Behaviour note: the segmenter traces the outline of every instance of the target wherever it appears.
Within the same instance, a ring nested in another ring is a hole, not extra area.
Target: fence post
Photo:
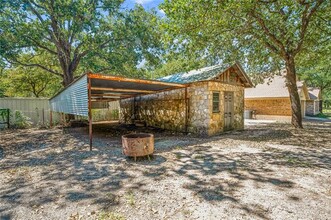
[[[10,109],[7,109],[7,126],[9,130],[10,127]]]
[[[43,126],[45,126],[45,117],[44,108],[42,108],[42,116]]]
[[[50,128],[52,128],[52,123],[53,125],[52,120],[52,111],[50,109]]]

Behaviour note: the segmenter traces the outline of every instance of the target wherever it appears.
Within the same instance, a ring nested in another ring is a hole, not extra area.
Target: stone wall
[[[120,123],[133,123],[133,120],[137,120],[144,121],[147,126],[159,127],[160,128],[177,131],[184,131],[185,127],[185,110],[184,89],[178,89],[174,90],[155,94],[142,96],[134,98],[125,99],[120,102],[121,111],[120,116]]]
[[[188,105],[188,122],[187,126],[188,132],[204,135],[213,135],[223,131],[224,123],[223,119],[224,113],[224,91],[230,91],[234,92],[234,112],[233,129],[243,129],[244,125],[243,117],[244,101],[244,91],[243,87],[216,82],[206,81],[208,82],[199,82],[191,84],[187,89]],[[133,119],[144,121],[147,126],[151,126],[163,128],[168,130],[181,131],[185,131],[185,118],[186,114],[185,95],[185,89],[177,89],[156,94],[141,96],[141,97],[126,99],[121,101],[121,114],[120,121],[123,123],[133,123]],[[212,95],[214,91],[220,92],[220,113],[212,113]]]
[[[292,111],[291,110],[290,98],[271,98],[269,99],[245,99],[245,109],[248,110],[255,110],[257,115],[274,115],[291,116]]]
[[[315,115],[321,112],[319,110],[320,105],[319,107],[319,101],[309,100],[307,100],[306,103],[306,115],[311,116]],[[315,110],[314,108],[315,105]]]
[[[240,86],[233,85],[216,82],[211,82],[211,80],[208,84],[209,92],[209,106],[211,118],[208,133],[209,135],[213,135],[224,131],[224,93],[225,91],[229,92],[233,92],[234,96],[233,97],[234,101],[233,116],[233,129],[238,130],[244,129],[244,116],[243,118],[244,110],[244,88]],[[212,113],[212,96],[213,92],[220,92],[220,113]]]

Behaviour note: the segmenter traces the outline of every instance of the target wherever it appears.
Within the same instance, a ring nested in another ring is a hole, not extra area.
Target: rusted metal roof
[[[61,112],[71,114],[87,116],[88,114],[88,82],[90,79],[91,99],[92,102],[108,102],[122,99],[132,97],[148,94],[156,93],[168,90],[187,87],[187,85],[151,80],[129,78],[102,74],[87,73],[80,77],[53,97],[50,100],[52,111]]]

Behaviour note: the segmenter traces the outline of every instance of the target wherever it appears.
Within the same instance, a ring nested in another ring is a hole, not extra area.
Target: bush
[[[14,126],[17,128],[27,128],[31,127],[32,123],[30,118],[25,115],[20,111],[16,110],[14,113],[15,117],[14,118]]]

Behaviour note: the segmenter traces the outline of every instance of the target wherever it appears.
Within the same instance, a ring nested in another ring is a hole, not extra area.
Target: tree
[[[327,40],[314,45],[311,49],[311,53],[305,53],[298,59],[298,63],[299,67],[298,72],[300,76],[300,79],[305,80],[310,87],[316,87],[320,89],[323,97],[323,99],[331,99],[331,97],[327,95],[331,93],[331,63],[328,61],[331,56],[331,29],[326,38]]]
[[[7,85],[4,90],[4,94],[8,96],[23,97],[29,97],[33,96],[38,98],[39,97],[50,97],[56,94],[60,89],[62,87],[60,78],[48,72],[37,67],[28,67],[18,65],[20,66],[9,68],[11,69],[5,69],[0,80],[0,84]],[[36,62],[52,63],[52,61],[48,59],[44,56],[36,56],[30,61]],[[30,56],[25,55],[21,55],[21,60],[24,60]],[[56,66],[51,68],[56,69]]]
[[[158,45],[156,38],[159,34],[154,28],[157,18],[156,14],[146,12],[141,5],[131,10],[121,10],[122,0],[51,0],[47,1],[39,0],[14,0],[1,2],[0,11],[0,56],[2,65],[12,64],[17,66],[36,67],[62,78],[64,87],[72,82],[77,68],[81,65],[83,70],[102,71],[108,70],[112,71],[125,70],[134,70],[139,62],[144,59],[151,60],[156,58],[150,54],[155,52]],[[40,62],[32,62],[33,59],[21,59],[21,53],[29,53],[32,58],[41,54],[46,54],[51,57],[56,58],[59,69],[52,68],[48,63]]]
[[[292,112],[292,124],[297,128],[302,128],[302,121],[300,101],[296,84],[296,58],[303,50],[308,50],[311,45],[316,42],[316,32],[321,32],[320,28],[329,28],[328,19],[324,16],[329,16],[330,1],[322,0],[307,1],[303,0],[292,1],[284,0],[274,0],[216,1],[184,0],[174,1],[166,0],[162,7],[169,19],[169,29],[178,34],[182,33],[180,39],[188,41],[205,56],[215,56],[216,61],[231,59],[232,58],[244,60],[253,69],[263,69],[281,65],[284,65],[287,71],[286,77],[287,81],[287,86],[290,96]]]

